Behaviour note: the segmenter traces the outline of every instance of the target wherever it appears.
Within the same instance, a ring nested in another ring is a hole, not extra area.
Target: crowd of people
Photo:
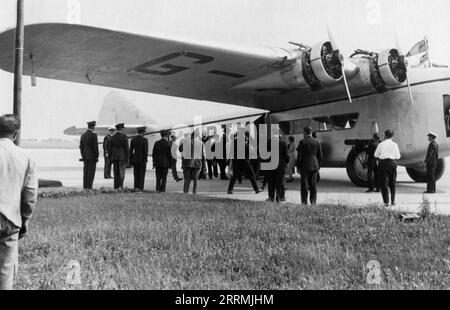
[[[303,205],[317,204],[317,186],[320,179],[320,169],[323,158],[322,147],[311,127],[305,127],[303,138],[296,146],[294,137],[288,137],[288,144],[280,136],[268,138],[268,148],[277,147],[279,156],[277,165],[270,170],[261,170],[261,163],[270,162],[271,158],[262,160],[256,150],[256,158],[251,156],[251,146],[248,133],[244,136],[244,157],[238,154],[238,134],[230,135],[223,134],[217,141],[213,141],[208,137],[197,131],[185,135],[177,146],[177,138],[168,131],[161,132],[161,139],[154,145],[152,153],[152,162],[156,177],[156,189],[158,193],[165,192],[169,170],[172,170],[173,179],[177,182],[184,181],[183,192],[188,194],[193,183],[192,194],[198,194],[198,180],[218,178],[229,182],[227,193],[232,195],[236,182],[242,183],[243,176],[250,182],[256,195],[268,188],[268,201],[285,202],[286,183],[293,182],[296,168],[301,177],[301,200]],[[131,165],[134,170],[134,189],[143,192],[149,152],[148,140],[144,137],[146,128],[139,128],[137,137],[132,138],[129,146],[127,137],[123,132],[125,124],[117,124],[103,140],[103,152],[105,160],[104,179],[114,178],[114,189],[123,189],[126,168]],[[368,192],[381,192],[385,206],[395,205],[397,170],[397,162],[401,157],[398,145],[392,140],[394,131],[387,129],[383,143],[378,134],[374,134],[366,148],[367,157],[366,162],[368,173],[367,177],[369,185]],[[97,136],[95,132],[95,122],[88,122],[88,130],[81,136],[80,149],[84,167],[83,188],[92,190],[96,167],[99,156]],[[429,150],[425,161],[429,180],[426,193],[436,193],[435,173],[439,157],[435,133],[428,134],[430,141]],[[178,153],[182,153],[181,164],[184,177],[179,177],[177,169]],[[223,149],[223,156],[214,157],[217,146]],[[258,179],[263,179],[262,187],[258,186]],[[210,148],[204,147],[208,143],[212,143]],[[270,145],[272,141],[277,141],[276,145]],[[111,177],[111,170],[115,172]]]

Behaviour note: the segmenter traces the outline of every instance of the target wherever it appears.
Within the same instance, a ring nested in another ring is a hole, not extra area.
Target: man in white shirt
[[[38,182],[35,171],[35,163],[26,155],[24,151],[13,143],[15,140],[20,129],[20,120],[13,115],[5,115],[0,117],[0,290],[9,290],[13,288],[13,282],[18,264],[18,240],[22,238],[28,231],[28,222],[36,205]]]
[[[385,131],[385,141],[379,144],[375,152],[375,158],[379,159],[380,163],[379,168],[379,177],[380,187],[385,207],[389,207],[389,189],[391,196],[391,205],[394,206],[396,205],[395,201],[396,189],[397,167],[397,162],[401,157],[398,145],[394,142],[392,140],[394,133],[392,130],[389,129]]]

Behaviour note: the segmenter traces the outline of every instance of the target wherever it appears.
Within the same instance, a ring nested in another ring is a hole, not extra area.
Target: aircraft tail
[[[105,97],[105,98],[97,120],[97,125],[114,125],[120,123],[130,124],[145,125],[150,125],[148,124],[156,125],[156,122],[152,119],[146,113],[141,110],[128,99],[117,92],[113,91]]]

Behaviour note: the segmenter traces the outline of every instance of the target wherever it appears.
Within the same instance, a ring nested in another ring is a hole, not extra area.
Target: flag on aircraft
[[[425,37],[423,40],[415,44],[407,54],[406,57],[411,57],[417,55],[421,53],[428,52],[428,41]]]

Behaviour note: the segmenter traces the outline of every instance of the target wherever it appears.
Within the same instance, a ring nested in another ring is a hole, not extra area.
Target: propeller
[[[328,22],[327,25],[327,30],[330,41],[332,46],[333,52],[333,53],[337,53],[339,56],[339,61],[340,59],[343,75],[343,77],[347,93],[350,103],[352,103],[352,98],[349,87],[347,78],[345,74],[345,67],[344,58],[342,54],[340,53],[339,46],[337,43],[336,37],[333,30],[332,26],[330,22]]]
[[[408,70],[408,66],[405,54],[401,44],[397,29],[395,29],[395,41],[397,50],[399,54],[399,57],[403,57],[405,63],[406,69],[406,78],[411,102],[414,106],[414,102],[412,90],[410,82]]]

